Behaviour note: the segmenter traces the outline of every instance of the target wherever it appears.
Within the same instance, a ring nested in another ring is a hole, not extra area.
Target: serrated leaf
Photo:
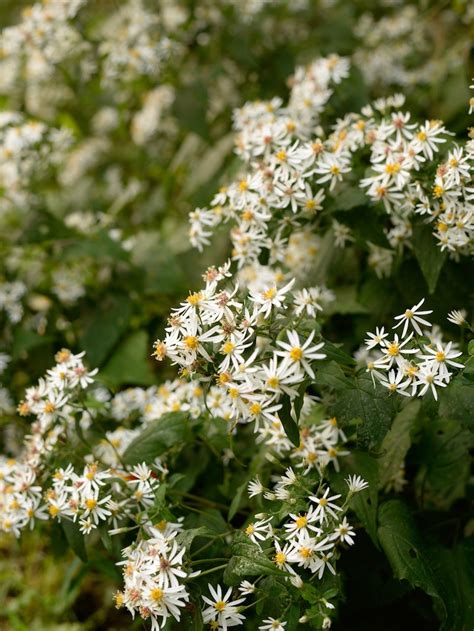
[[[374,386],[370,377],[366,375],[359,376],[351,380],[344,376],[339,367],[333,363],[331,373],[318,371],[318,379],[335,388],[338,392],[337,400],[331,407],[331,412],[342,425],[354,419],[361,419],[362,423],[358,424],[358,438],[361,443],[367,446],[373,446],[380,443],[389,429],[397,410],[396,398],[390,396],[386,389],[378,385]]]
[[[356,365],[356,361],[347,353],[342,349],[342,344],[334,344],[324,339],[324,346],[322,350],[326,355],[326,359],[330,361],[334,361],[340,364],[351,366]]]
[[[244,577],[255,576],[279,576],[284,577],[285,573],[283,572],[255,546],[252,556],[233,556],[230,560],[224,572],[224,582],[230,586],[239,584]]]
[[[181,546],[189,549],[192,543],[195,538],[208,533],[209,531],[206,527],[202,526],[199,527],[180,531],[176,537],[176,542]]]
[[[350,390],[354,388],[354,382],[346,376],[338,364],[334,361],[330,361],[327,363],[321,363],[317,370],[316,377],[316,383],[318,384],[325,385],[336,390]]]
[[[234,495],[229,508],[228,515],[228,521],[232,520],[236,513],[239,508],[242,498],[243,493],[246,491],[248,484],[247,480],[237,488]]]
[[[380,507],[378,535],[381,545],[390,563],[395,577],[401,580],[405,579],[414,587],[418,587],[430,596],[445,610],[444,604],[441,599],[435,583],[435,576],[427,555],[428,551],[418,530],[411,514],[406,505],[398,500],[392,500],[385,503]]]
[[[460,425],[457,421],[440,418],[430,420],[418,449],[418,458],[421,462],[415,482],[415,487],[420,500],[424,504],[428,503],[438,509],[449,509],[452,503],[457,499],[464,496],[466,485],[469,479],[471,460],[469,450],[473,443],[471,432]]]
[[[379,461],[380,486],[383,488],[397,475],[403,463],[411,444],[411,439],[410,435],[413,428],[414,422],[421,408],[421,402],[418,400],[411,400],[396,416],[389,431],[382,442],[381,449],[382,454]]]
[[[125,451],[122,458],[126,464],[151,463],[166,450],[176,445],[183,446],[190,438],[191,433],[189,425],[189,419],[187,414],[182,412],[170,412],[165,414],[157,420],[149,424],[131,443]]]
[[[440,403],[439,412],[441,416],[455,420],[464,426],[472,429],[474,426],[474,383],[458,374],[452,381],[449,386],[440,392]]]

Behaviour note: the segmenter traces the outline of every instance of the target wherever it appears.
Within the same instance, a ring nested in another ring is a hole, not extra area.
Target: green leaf
[[[234,495],[229,508],[228,515],[228,521],[232,520],[239,508],[242,498],[242,496],[246,490],[248,485],[248,480],[247,480],[237,488]]]
[[[405,579],[414,587],[420,588],[437,602],[437,606],[443,610],[443,617],[446,617],[446,609],[437,589],[435,575],[429,561],[429,552],[418,530],[411,514],[406,505],[399,500],[392,500],[385,503],[380,507],[378,535],[381,545],[390,563],[395,577],[400,580]]]
[[[298,389],[298,395],[293,403],[294,413],[297,421],[299,421],[300,416],[302,407],[303,407],[305,394],[307,389],[311,382],[310,380],[306,379],[300,385]]]
[[[154,384],[156,380],[152,371],[148,360],[150,353],[147,331],[140,330],[133,333],[126,338],[119,346],[105,367],[99,374],[99,378],[112,386],[118,386],[124,384],[130,384],[146,386]]]
[[[241,532],[236,532],[232,546],[234,554],[231,558],[224,572],[224,582],[229,585],[236,585],[244,578],[248,576],[277,576],[284,577],[286,574],[282,571],[262,552],[258,546],[254,544]]]
[[[474,574],[472,569],[474,561],[474,545],[472,540],[465,540],[451,551],[440,546],[428,545],[419,531],[407,506],[399,500],[392,500],[382,505],[379,511],[379,539],[396,578],[406,580],[414,587],[420,588],[432,598],[435,612],[441,621],[441,629],[448,631],[474,628],[474,610],[472,594],[474,593]]]
[[[109,353],[126,329],[131,315],[132,307],[131,301],[126,294],[118,295],[112,297],[97,309],[93,318],[85,330],[80,340],[80,347],[86,351],[87,361],[90,366],[99,366],[106,358]]]
[[[87,562],[88,559],[85,544],[84,535],[80,531],[78,524],[68,519],[62,519],[61,525],[65,534],[68,544],[75,553],[83,562]]]
[[[317,370],[316,379],[317,384],[325,385],[336,390],[350,390],[354,388],[354,382],[345,376],[344,372],[336,362],[331,360],[329,363],[321,363]]]
[[[430,295],[434,293],[440,273],[447,256],[446,252],[441,252],[440,246],[438,246],[432,233],[432,226],[428,224],[416,224],[413,229],[413,235],[412,240],[414,253],[427,284]]]
[[[390,481],[398,474],[411,444],[411,434],[415,420],[421,408],[421,402],[418,400],[411,400],[397,415],[394,420],[391,429],[386,435],[382,443],[381,448],[382,455],[379,460],[380,482],[380,487],[385,488]]]
[[[177,92],[173,107],[176,116],[181,127],[192,132],[196,133],[204,138],[209,138],[209,130],[207,122],[208,95],[205,82],[196,79],[195,83],[182,88]]]
[[[461,375],[457,375],[452,381],[440,394],[440,405],[439,412],[441,416],[455,420],[464,426],[473,429],[474,427],[474,384]]]
[[[364,314],[369,313],[369,310],[363,305],[359,303],[357,295],[357,289],[353,284],[334,288],[335,300],[329,303],[325,309],[325,315],[340,314]]]
[[[199,519],[199,523],[203,526],[207,528],[210,532],[218,534],[225,534],[228,530],[228,526],[225,520],[219,510],[212,508],[202,509]]]
[[[339,192],[336,199],[334,200],[337,211],[346,211],[362,205],[367,202],[367,196],[360,188],[356,187],[346,187]],[[343,221],[342,217],[340,221]]]
[[[189,549],[192,543],[195,538],[200,536],[209,532],[207,528],[203,526],[199,527],[180,531],[176,537],[176,541],[178,545]]]
[[[418,458],[421,462],[415,482],[415,487],[420,500],[423,504],[427,503],[439,509],[449,509],[454,501],[465,495],[466,485],[469,479],[471,461],[469,450],[473,443],[472,433],[467,429],[465,429],[456,421],[442,418],[430,419],[423,437],[418,449]]]
[[[324,340],[324,346],[322,350],[326,355],[326,359],[331,361],[331,360],[344,365],[352,366],[356,365],[356,361],[347,353],[342,349],[342,344],[334,344],[330,341]]]
[[[362,423],[358,427],[358,438],[361,443],[368,447],[377,445],[382,441],[390,426],[397,409],[397,399],[389,394],[386,389],[378,385],[374,386],[369,375],[364,375],[357,377],[352,381],[340,374],[332,380],[333,386],[339,390],[337,400],[331,407],[331,412],[342,425],[354,419],[361,419]]]
[[[468,345],[468,354],[472,356],[474,356],[474,340],[470,340],[470,341]]]
[[[51,337],[42,336],[34,331],[19,328],[15,328],[12,351],[12,359],[15,360],[22,358],[27,358],[29,351],[51,341]]]
[[[295,446],[299,446],[300,442],[300,435],[298,427],[291,414],[291,402],[289,396],[286,394],[284,394],[281,399],[282,406],[279,412],[279,417],[281,421],[284,428],[286,434],[290,440]]]
[[[191,439],[188,415],[182,412],[170,412],[165,414],[155,421],[150,423],[131,443],[125,451],[123,455],[123,459],[126,464],[151,463],[166,450],[177,445],[182,446]]]

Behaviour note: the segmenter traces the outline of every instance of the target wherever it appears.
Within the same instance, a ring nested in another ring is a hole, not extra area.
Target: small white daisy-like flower
[[[357,475],[351,475],[345,480],[348,486],[350,493],[356,493],[361,491],[369,487],[369,485],[361,476]]]
[[[403,338],[407,333],[410,324],[418,335],[422,335],[422,331],[419,324],[430,327],[432,327],[431,323],[419,316],[432,314],[432,310],[419,311],[424,302],[424,297],[421,301],[400,315],[393,318],[400,321],[392,328],[396,329],[403,324],[402,335]]]
[[[340,498],[342,496],[340,494],[331,496],[329,498],[330,489],[331,488],[327,487],[322,497],[310,496],[309,499],[316,504],[316,514],[321,524],[322,523],[327,520],[327,514],[337,519],[337,513],[335,512],[343,509],[337,504],[333,501]]]
[[[212,598],[204,596],[201,597],[208,606],[202,612],[204,624],[215,622],[219,625],[217,628],[227,629],[227,627],[237,626],[243,624],[245,616],[238,612],[238,606],[244,602],[246,598],[242,598],[235,600],[230,600],[232,593],[231,586],[224,595],[223,590],[219,584],[215,589],[212,585],[208,584],[208,588]]]
[[[259,631],[285,631],[286,623],[284,620],[283,622],[277,619],[270,617],[268,619],[264,619],[259,627],[258,626]]]
[[[250,498],[257,496],[263,493],[264,491],[264,487],[260,480],[258,476],[256,476],[255,479],[251,480],[248,484],[248,493]]]
[[[467,322],[466,320],[467,312],[464,308],[460,310],[453,310],[448,313],[447,320],[452,323],[456,325],[461,327],[466,326]]]

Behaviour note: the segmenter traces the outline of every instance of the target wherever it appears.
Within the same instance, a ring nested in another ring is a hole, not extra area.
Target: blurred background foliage
[[[246,0],[144,0],[141,11],[158,19],[148,34],[152,43],[168,38],[170,44],[157,73],[141,73],[105,81],[104,59],[93,54],[102,41],[104,25],[129,5],[118,0],[90,0],[74,22],[87,45],[77,56],[65,57],[44,80],[18,67],[11,81],[0,80],[0,110],[19,112],[24,118],[69,131],[70,145],[24,191],[20,180],[12,202],[3,186],[0,219],[0,282],[21,281],[25,287],[20,326],[14,326],[4,310],[0,348],[13,356],[3,381],[17,402],[25,389],[50,366],[54,352],[63,346],[86,351],[89,365],[99,367],[102,381],[113,389],[154,383],[172,371],[150,360],[151,343],[161,332],[168,309],[200,282],[200,275],[208,265],[224,261],[230,252],[227,238],[221,234],[202,255],[189,248],[187,214],[197,206],[208,203],[212,194],[234,174],[239,164],[233,153],[232,110],[248,100],[287,96],[288,79],[297,65],[331,52],[351,57],[351,77],[338,89],[327,113],[357,111],[371,99],[401,91],[407,96],[406,108],[416,117],[443,119],[449,129],[462,136],[469,125],[467,111],[473,56],[474,6],[468,1],[383,2],[322,0],[261,2]],[[85,566],[67,552],[58,529],[54,550],[46,549],[40,529],[20,541],[0,537],[0,628],[23,631],[139,628],[113,609],[111,598],[120,575],[112,562],[92,558]],[[332,251],[324,262],[338,291],[330,331],[351,350],[368,328],[368,321],[378,321],[426,293],[426,281],[419,269],[405,260],[391,284],[360,272],[350,254],[335,258]],[[441,313],[453,307],[453,297],[473,301],[462,275],[446,266],[438,283],[437,304]],[[28,3],[17,0],[0,0],[0,27],[18,24]],[[424,596],[419,592],[406,605],[421,628],[434,628],[432,619],[425,619]],[[352,598],[351,621],[341,619],[338,628],[363,629],[366,610],[357,608],[357,593]],[[345,563],[353,569],[363,565],[364,542],[349,553]],[[168,91],[154,110],[152,91],[165,86]],[[392,622],[380,617],[380,627],[399,629],[395,607]],[[2,49],[0,71],[8,76],[8,57]],[[393,583],[384,593],[386,599],[401,597]],[[6,404],[1,423],[11,423],[12,411]],[[126,27],[116,35],[131,49]],[[90,54],[92,58],[90,74],[80,65]],[[18,436],[10,431],[5,438],[7,449]],[[375,601],[382,592],[378,584],[373,585]],[[139,113],[154,119],[149,128]],[[465,275],[473,272],[469,263],[464,263]]]

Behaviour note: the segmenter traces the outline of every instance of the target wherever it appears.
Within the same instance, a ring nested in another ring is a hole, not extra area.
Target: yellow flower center
[[[250,413],[253,415],[259,415],[262,410],[262,408],[260,404],[256,402],[250,406]]]
[[[222,347],[222,352],[226,354],[231,354],[235,348],[235,346],[231,341],[227,341]]]
[[[307,524],[307,517],[305,516],[300,516],[296,519],[295,523],[297,528],[299,529],[304,528]]]
[[[253,525],[252,523],[248,525],[245,530],[245,533],[250,536],[251,535],[255,532],[255,530],[254,523]]]
[[[304,547],[303,546],[300,550],[300,553],[303,558],[309,558],[312,556],[313,552],[310,548]]]
[[[386,173],[391,175],[394,174],[398,173],[400,170],[400,164],[398,163],[388,163],[385,167],[385,169]]]
[[[191,306],[196,306],[199,304],[203,297],[201,292],[197,292],[188,296],[187,301]]]
[[[445,353],[441,351],[440,351],[436,353],[435,357],[438,362],[444,362],[446,358]]]
[[[167,524],[167,522],[166,520],[162,520],[156,524],[155,527],[156,528],[161,532],[164,532],[166,528]]]
[[[150,595],[151,599],[155,602],[157,603],[161,601],[163,599],[164,593],[160,588],[155,588],[151,590]]]
[[[286,560],[286,555],[282,552],[280,551],[275,555],[274,559],[277,564],[282,565]]]
[[[270,377],[267,381],[267,385],[270,387],[275,389],[279,387],[279,380],[277,377],[273,376],[274,377]]]
[[[299,361],[301,360],[303,356],[303,352],[301,348],[299,347],[293,347],[290,352],[290,358],[294,361]]]
[[[223,612],[226,606],[226,602],[222,601],[218,601],[214,604],[214,608],[220,613]]]
[[[397,356],[399,353],[399,344],[398,344],[394,342],[388,346],[387,353],[391,356]]]
[[[184,342],[185,346],[189,349],[194,350],[197,348],[198,344],[198,338],[195,336],[188,336],[184,338]]]
[[[87,509],[92,510],[96,507],[98,501],[93,498],[91,498],[86,500],[85,504],[87,508]]]
[[[275,296],[277,292],[276,287],[272,287],[262,292],[264,299],[269,300],[273,299]]]

